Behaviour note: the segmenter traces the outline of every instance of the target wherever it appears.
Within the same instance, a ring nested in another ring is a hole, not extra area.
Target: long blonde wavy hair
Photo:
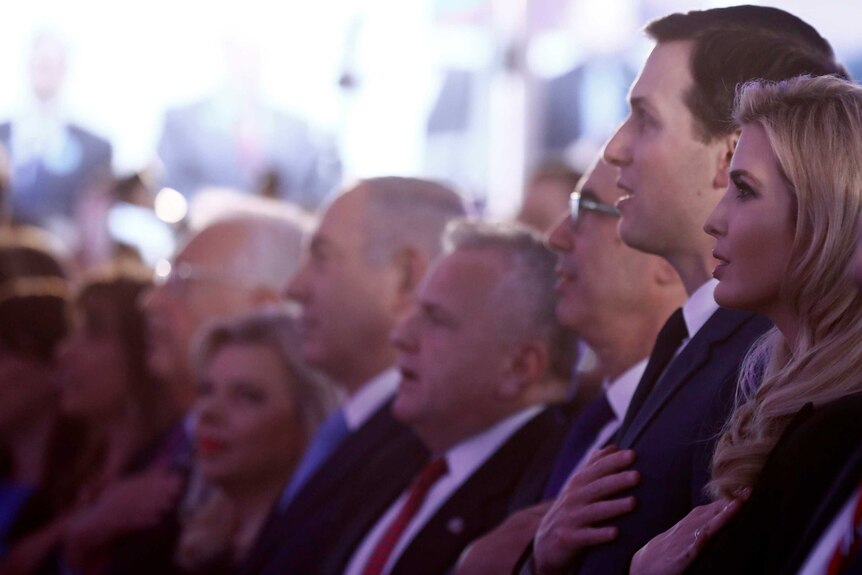
[[[792,346],[775,327],[752,347],[742,364],[737,404],[717,444],[712,463],[712,479],[707,488],[714,497],[732,497],[742,488],[754,486],[770,452],[794,415],[809,401],[818,406],[862,389],[859,367],[862,354],[862,297],[847,272],[854,251],[857,221],[862,207],[862,87],[834,77],[801,77],[777,83],[753,82],[742,87],[737,96],[735,118],[739,125],[757,124],[763,127],[796,203],[795,232],[789,265],[779,294],[798,318],[798,333]]]

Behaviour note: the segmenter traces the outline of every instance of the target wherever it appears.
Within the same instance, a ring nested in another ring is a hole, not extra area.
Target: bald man
[[[284,256],[301,243],[303,229],[301,221],[284,216],[244,216],[225,219],[212,224],[191,237],[174,258],[170,273],[145,298],[144,305],[150,331],[148,364],[169,388],[176,413],[188,413],[195,398],[195,384],[190,363],[190,353],[196,333],[208,322],[244,314],[262,306],[281,304],[281,292],[298,265],[297,259]],[[158,522],[134,527],[118,522],[110,570],[113,574],[173,573],[173,549],[178,530],[177,518],[172,505]],[[148,474],[144,481],[139,478],[130,478],[126,492],[127,498],[145,501],[163,497],[167,489],[175,489],[175,503],[181,492],[173,473],[189,471],[191,451],[185,420],[178,422],[157,450],[168,468]]]

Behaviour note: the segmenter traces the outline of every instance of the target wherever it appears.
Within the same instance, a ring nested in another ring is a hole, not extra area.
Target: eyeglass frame
[[[621,212],[615,206],[595,200],[589,198],[582,195],[580,191],[573,191],[570,195],[570,216],[573,224],[577,224],[582,211],[593,211],[616,217],[621,217]]]

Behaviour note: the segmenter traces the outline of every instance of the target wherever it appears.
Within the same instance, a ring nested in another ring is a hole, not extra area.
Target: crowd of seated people
[[[573,188],[566,205],[556,195],[525,206],[517,223],[471,218],[454,189],[423,178],[384,176],[358,180],[328,201],[310,222],[288,210],[227,214],[190,233],[159,278],[127,252],[102,266],[79,269],[44,231],[0,225],[0,574],[357,574],[486,574],[673,575],[685,573],[862,574],[862,385],[856,372],[862,350],[862,87],[851,82],[826,40],[802,20],[777,8],[738,6],[669,15],[646,25],[655,45],[630,93],[631,112],[576,184],[572,172],[547,170],[535,180]],[[578,352],[588,347],[596,363],[587,375],[578,369]]]

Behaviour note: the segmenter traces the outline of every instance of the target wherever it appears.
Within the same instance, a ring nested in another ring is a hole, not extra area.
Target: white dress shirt
[[[345,400],[341,408],[343,410],[348,429],[353,432],[360,428],[379,408],[395,395],[401,377],[398,368],[390,367],[373,378],[356,392]]]
[[[582,468],[594,452],[602,448],[613,436],[619,428],[626,414],[629,405],[647,364],[646,358],[631,367],[616,379],[603,381],[603,390],[615,417],[601,428],[594,441],[586,451],[580,461],[574,467],[569,477]]]
[[[453,494],[515,433],[543,410],[544,406],[533,406],[517,413],[503,420],[482,432],[466,440],[447,451],[444,455],[449,471],[431,487],[424,502],[410,522],[392,552],[383,572],[388,574],[409,544],[425,525]],[[378,520],[355,551],[345,571],[345,575],[360,575],[380,538],[403,506],[407,497],[406,490]]]
[[[719,282],[715,279],[711,279],[698,288],[695,292],[690,295],[683,306],[683,316],[689,336],[684,341],[680,348],[681,351],[688,342],[705,324],[710,318],[719,308],[714,298],[714,291]]]

